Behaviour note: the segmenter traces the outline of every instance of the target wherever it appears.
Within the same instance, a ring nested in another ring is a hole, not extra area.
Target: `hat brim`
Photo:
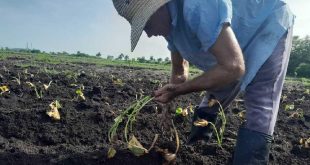
[[[157,1],[152,1],[142,10],[135,15],[132,20],[131,27],[131,51],[133,52],[136,47],[139,40],[141,36],[145,26],[147,22],[154,13],[161,7],[170,1],[172,0],[155,0]]]

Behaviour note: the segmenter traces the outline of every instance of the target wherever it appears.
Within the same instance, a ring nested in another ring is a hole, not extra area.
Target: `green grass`
[[[310,79],[308,78],[301,78],[287,77],[285,83],[288,84],[301,84],[306,87],[309,88],[310,88]]]
[[[25,53],[13,52],[0,52],[0,59],[4,60],[8,57],[15,57],[24,58],[28,60],[28,59],[31,61],[27,62],[27,61],[22,64],[15,64],[24,68],[35,65],[37,63],[60,64],[68,63],[77,64],[85,63],[86,64],[93,64],[99,66],[119,66],[140,68],[151,69],[167,71],[171,71],[171,65],[169,64],[144,63],[141,63],[136,61],[114,60],[109,60],[93,56],[88,56],[84,57],[69,55],[53,55],[40,53],[40,54]],[[190,68],[190,72],[193,73],[197,73],[201,72],[198,69],[194,68]]]
[[[67,63],[78,64],[92,64],[98,66],[108,66],[131,67],[148,69],[161,70],[166,72],[170,72],[171,68],[170,64],[143,63],[135,61],[115,60],[109,60],[98,57],[92,56],[85,56],[63,55],[52,55],[44,53],[35,54],[31,53],[24,53],[14,52],[0,51],[0,60],[4,60],[9,57],[13,57],[24,58],[26,62],[14,64],[16,65],[25,68],[32,66],[42,66],[42,63],[51,64],[56,64],[54,65]],[[300,83],[306,87],[310,87],[310,78],[300,78],[286,77],[286,83],[291,84]],[[59,73],[53,69],[42,68],[42,71],[47,73],[54,74]],[[190,67],[190,73],[194,74],[202,72],[194,67]]]

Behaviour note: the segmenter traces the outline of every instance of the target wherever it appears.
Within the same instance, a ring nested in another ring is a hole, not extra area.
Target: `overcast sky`
[[[66,51],[72,53],[79,51],[95,55],[98,51],[105,55],[109,54],[116,55],[122,53],[128,54],[132,57],[143,56],[167,57],[169,53],[166,48],[166,41],[160,37],[148,39],[144,33],[134,53],[130,53],[130,26],[124,19],[117,15],[113,7],[111,0],[0,0],[0,47],[21,48],[25,48],[27,43],[32,43],[32,47],[46,51]],[[293,34],[301,36],[310,35],[310,0],[288,0],[292,10],[297,17]]]

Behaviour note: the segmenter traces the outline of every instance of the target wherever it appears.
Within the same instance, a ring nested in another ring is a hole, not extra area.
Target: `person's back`
[[[246,120],[239,129],[236,146],[234,153],[234,165],[264,165],[268,164],[271,143],[278,112],[283,84],[288,64],[292,40],[292,28],[294,20],[294,16],[290,11],[285,1],[277,0],[158,0],[143,1],[139,0],[113,0],[116,8],[131,24],[132,30],[132,49],[134,49],[143,30],[147,33],[148,37],[161,35],[165,37],[168,42],[168,48],[171,52],[172,73],[170,83],[154,92],[154,100],[161,103],[166,103],[181,95],[198,91],[207,90],[206,96],[194,112],[191,131],[187,143],[192,144],[199,140],[209,141],[213,132],[211,125],[202,126],[196,122],[205,121],[217,124],[220,104],[225,110],[241,90],[244,92],[244,105],[246,109]],[[204,72],[193,79],[188,80],[188,61]],[[214,105],[214,99],[219,101]]]

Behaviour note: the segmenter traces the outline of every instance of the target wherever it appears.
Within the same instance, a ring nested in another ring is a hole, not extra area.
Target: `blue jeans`
[[[288,64],[291,49],[292,39],[292,29],[290,29],[280,40],[272,54],[260,69],[251,83],[247,87],[245,90],[244,98],[246,110],[246,121],[244,124],[245,128],[266,134],[271,135],[273,134],[277,116],[279,108],[280,99],[284,82]],[[208,100],[209,95],[212,94],[223,103],[223,107],[227,107],[234,99],[238,94],[240,92],[238,83],[234,83],[221,90],[212,92],[208,92],[207,96],[203,100],[199,106],[203,107],[207,106]],[[211,113],[216,113],[214,112],[208,112]]]

